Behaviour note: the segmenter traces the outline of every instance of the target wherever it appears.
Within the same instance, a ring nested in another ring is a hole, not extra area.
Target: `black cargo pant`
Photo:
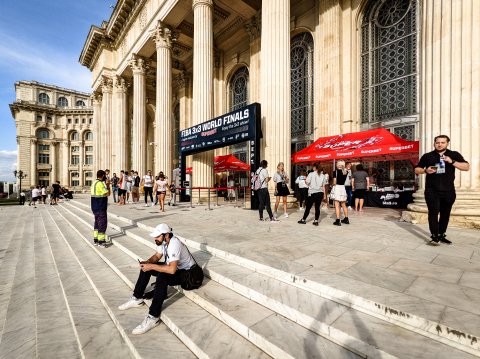
[[[425,190],[425,199],[428,209],[428,214],[429,228],[432,235],[445,234],[448,226],[451,210],[456,198],[456,194],[455,191],[445,191]]]
[[[271,220],[273,218],[273,214],[271,208],[270,199],[270,195],[268,191],[268,188],[262,188],[256,191],[259,201],[259,213],[260,219],[263,219],[263,211],[265,207]]]

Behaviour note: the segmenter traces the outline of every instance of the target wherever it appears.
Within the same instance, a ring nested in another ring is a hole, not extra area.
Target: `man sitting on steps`
[[[142,334],[157,326],[160,322],[161,309],[164,301],[167,295],[167,287],[172,286],[181,285],[185,277],[185,272],[189,271],[196,263],[186,246],[177,238],[173,235],[172,230],[167,224],[162,223],[158,225],[150,235],[154,239],[157,246],[157,252],[146,261],[140,261],[140,273],[134,289],[133,296],[126,302],[118,307],[121,310],[142,306],[144,302],[143,296],[146,288],[152,275],[157,276],[153,298],[148,314],[140,325],[133,329],[132,334]],[[163,257],[165,260],[165,264],[158,263]]]

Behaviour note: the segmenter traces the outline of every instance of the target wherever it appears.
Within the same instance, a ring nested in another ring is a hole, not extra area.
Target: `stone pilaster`
[[[187,128],[191,126],[191,103],[192,93],[191,82],[192,75],[184,71],[175,76],[174,80],[177,86],[178,92],[179,106],[179,112],[180,118],[179,129],[181,130]],[[186,167],[191,167],[191,155],[187,159]]]
[[[51,142],[50,147],[50,155],[51,171],[51,175],[52,183],[55,181],[59,180],[58,178],[57,165],[58,161],[57,160],[57,148],[58,142]]]
[[[422,97],[421,110],[422,115],[420,143],[421,155],[432,150],[434,137],[440,134],[447,134],[451,139],[450,148],[460,152],[471,165],[470,171],[456,171],[455,185],[457,193],[457,199],[452,210],[451,221],[480,228],[480,147],[477,142],[480,137],[480,62],[480,49],[475,44],[475,34],[480,33],[480,3],[475,0],[465,0],[445,3],[441,7],[433,0],[422,0],[421,43],[423,44],[421,60]],[[424,176],[421,176],[421,190],[415,194],[415,202],[408,207],[410,211],[403,212],[403,218],[409,221],[425,223],[427,210],[423,196]]]
[[[112,153],[111,148],[112,150],[112,90],[113,82],[111,78],[104,76],[102,80],[102,93],[103,97],[102,101],[101,110],[102,115],[101,122],[102,122],[101,129],[101,163],[103,162],[101,169],[110,169],[112,164],[111,161]]]
[[[79,150],[79,183],[80,186],[84,186],[84,173],[85,167],[84,169],[85,157],[84,159],[85,150],[84,152],[85,146],[85,142],[82,140],[79,147],[80,147]]]
[[[198,124],[210,120],[213,116],[213,11],[213,0],[193,0],[192,3],[194,15],[194,38],[193,61],[193,112],[194,116],[192,125]],[[193,168],[192,182],[193,186],[211,187],[213,183],[213,151],[207,151],[193,156],[192,166]]]
[[[115,145],[115,154],[112,172],[118,172],[123,169],[124,170],[128,168],[128,160],[130,156],[129,151],[130,152],[128,126],[127,92],[130,84],[123,78],[117,75],[114,80],[114,96],[115,118],[114,138],[119,139],[119,140]]]
[[[31,139],[31,144],[30,148],[31,150],[31,154],[30,159],[31,157],[30,166],[30,180],[31,186],[36,186],[38,183],[38,174],[37,169],[38,155],[38,144],[37,139]]]
[[[65,140],[64,144],[62,147],[62,167],[63,165],[62,171],[62,175],[61,184],[64,185],[69,185],[69,173],[68,166],[70,162],[69,156],[70,150],[70,144],[68,140]],[[57,180],[52,178],[52,182]],[[94,140],[96,135],[97,134],[94,134]]]
[[[249,65],[250,101],[251,103],[256,102],[260,102],[261,100],[260,90],[261,86],[260,60],[261,48],[261,14],[259,13],[251,18],[245,25],[245,29],[250,36],[250,67]]]
[[[173,159],[172,132],[173,127],[172,124],[172,67],[171,60],[172,38],[172,30],[159,21],[153,33],[152,38],[156,45],[157,57],[156,88],[155,136],[155,172],[163,171],[169,177],[171,176]]]
[[[291,140],[291,133],[290,114],[291,110],[290,97],[290,0],[280,0],[278,1],[262,1],[261,35],[261,80],[262,84],[261,91],[262,116],[264,123],[264,129],[263,133],[265,141],[264,158],[268,161],[270,174],[275,172],[278,162],[285,162],[285,172],[290,174]]]
[[[129,63],[132,69],[133,75],[133,132],[131,144],[132,144],[132,167],[140,174],[144,174],[146,170],[147,150],[146,111],[146,72],[147,68],[145,59],[139,56],[134,54]]]
[[[101,113],[102,97],[99,93],[94,93],[91,97],[92,102],[93,106],[93,143],[93,167],[95,173],[99,169],[104,167],[101,161]],[[65,159],[68,164],[68,152]],[[68,169],[66,175],[68,179]],[[68,146],[68,143],[65,145]]]

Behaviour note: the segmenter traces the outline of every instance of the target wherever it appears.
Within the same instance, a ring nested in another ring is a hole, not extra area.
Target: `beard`
[[[158,240],[155,240],[156,245],[159,246],[163,243],[163,239],[162,241]]]

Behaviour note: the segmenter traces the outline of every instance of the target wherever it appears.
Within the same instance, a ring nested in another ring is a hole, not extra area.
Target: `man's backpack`
[[[261,169],[258,169],[254,175],[253,174],[252,181],[252,189],[256,191],[260,189],[261,189],[263,183],[264,182],[260,180],[260,175]]]

